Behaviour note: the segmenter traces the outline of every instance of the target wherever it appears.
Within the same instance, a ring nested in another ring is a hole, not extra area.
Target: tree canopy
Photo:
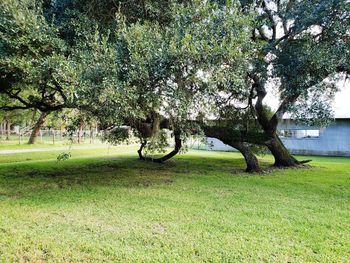
[[[167,157],[177,154],[189,135],[203,132],[219,138],[241,151],[253,170],[260,170],[254,152],[267,147],[274,156],[276,166],[294,166],[300,164],[287,150],[278,136],[277,125],[286,113],[299,120],[313,124],[326,124],[332,116],[330,103],[337,89],[335,84],[342,74],[349,74],[349,52],[350,8],[347,0],[266,0],[232,1],[162,1],[154,0],[132,1],[93,1],[67,0],[51,1],[19,0],[3,0],[0,5],[0,110],[35,109],[47,113],[73,107],[97,118],[102,128],[109,132],[106,138],[112,142],[120,142],[129,134],[119,128],[127,124],[141,140],[140,159],[144,147],[155,150],[164,149],[168,144],[165,129],[172,133],[175,143],[174,151]],[[280,102],[278,109],[272,109],[265,97],[270,93],[276,94]]]

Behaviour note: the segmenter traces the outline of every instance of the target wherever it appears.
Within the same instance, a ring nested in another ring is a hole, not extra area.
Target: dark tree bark
[[[38,120],[37,121],[33,129],[29,139],[28,144],[35,144],[38,136],[39,136],[40,130],[43,126],[45,122],[47,117],[49,114],[49,112],[41,112],[41,113]]]
[[[146,157],[142,155],[142,151],[145,146],[146,146],[147,142],[148,141],[143,141],[139,150],[138,151],[139,159],[144,161],[148,161],[158,163],[163,163],[168,160],[175,156],[177,154],[178,154],[182,147],[181,132],[179,131],[175,131],[174,133],[174,137],[175,145],[173,150],[169,153],[163,156],[164,157],[156,158]]]
[[[250,148],[248,143],[244,142],[242,136],[239,137],[234,134],[231,128],[227,127],[213,126],[204,126],[203,129],[206,136],[216,138],[220,140],[224,143],[231,146],[239,151],[243,156],[245,160],[246,164],[246,172],[252,173],[255,172],[260,172],[261,170],[258,160],[255,155]]]
[[[293,94],[285,98],[280,105],[278,109],[270,119],[263,105],[263,101],[267,93],[264,86],[257,77],[253,77],[254,81],[254,87],[257,93],[257,100],[255,104],[255,110],[257,115],[257,119],[262,128],[267,136],[270,138],[266,145],[274,157],[275,161],[274,165],[278,167],[289,167],[298,166],[302,163],[295,159],[284,145],[277,134],[277,127],[279,119],[283,117],[283,115],[286,111],[289,105],[293,104],[299,96],[299,94]]]
[[[139,158],[141,160],[145,160],[145,158],[142,153],[144,147],[145,147],[147,143],[146,139],[145,141],[142,141],[139,149],[137,152],[138,152]]]
[[[247,166],[246,168],[246,172],[251,173],[257,172],[261,172],[261,170],[258,159],[247,144],[242,142],[233,142],[230,144],[228,144],[238,150],[244,157]]]
[[[300,165],[301,163],[293,157],[280,139],[277,134],[275,136],[271,138],[270,142],[266,145],[274,157],[275,161],[274,166],[279,167],[291,167]]]

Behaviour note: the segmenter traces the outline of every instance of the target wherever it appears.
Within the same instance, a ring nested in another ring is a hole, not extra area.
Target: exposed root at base
[[[304,160],[300,161],[301,164],[305,164],[313,161],[311,160]]]

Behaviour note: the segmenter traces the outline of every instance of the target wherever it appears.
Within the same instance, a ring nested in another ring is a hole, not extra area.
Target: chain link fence
[[[103,134],[95,129],[91,130],[83,130],[77,131],[72,134],[67,132],[63,130],[47,129],[41,129],[35,141],[39,143],[44,143],[57,144],[55,143],[63,144],[72,142],[76,144],[79,143],[85,144],[89,143],[92,144],[101,142],[101,135]],[[28,143],[32,131],[31,127],[21,128],[17,126],[13,128],[10,132],[6,129],[6,130],[0,128],[0,141],[5,142],[7,141],[12,142],[16,142],[20,144]]]

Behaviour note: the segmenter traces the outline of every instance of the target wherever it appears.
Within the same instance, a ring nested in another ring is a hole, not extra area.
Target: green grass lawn
[[[73,150],[71,159],[64,162],[55,161],[58,152],[18,154],[0,157],[0,262],[38,262],[42,261],[67,262],[154,262],[158,261],[181,262],[350,262],[350,159],[313,157],[312,168],[302,169],[279,170],[261,175],[247,175],[242,172],[244,165],[241,155],[234,153],[227,153],[194,151],[178,156],[164,165],[136,161],[135,149],[128,147],[117,147],[109,150],[103,149]],[[264,165],[271,163],[271,157],[267,156],[262,159]]]
[[[90,141],[88,138],[84,140],[83,140],[81,144],[76,143],[72,144],[67,138],[64,140],[60,140],[58,137],[53,143],[52,138],[46,137],[42,140],[39,138],[35,144],[28,144],[28,140],[29,138],[28,136],[24,137],[21,138],[21,142],[19,142],[19,140],[18,136],[16,136],[12,135],[9,141],[5,140],[5,138],[0,136],[0,151],[3,150],[13,150],[22,149],[41,148],[64,147],[68,147],[69,145],[78,146],[91,146]],[[93,145],[105,145],[100,140],[96,139],[95,138]]]

